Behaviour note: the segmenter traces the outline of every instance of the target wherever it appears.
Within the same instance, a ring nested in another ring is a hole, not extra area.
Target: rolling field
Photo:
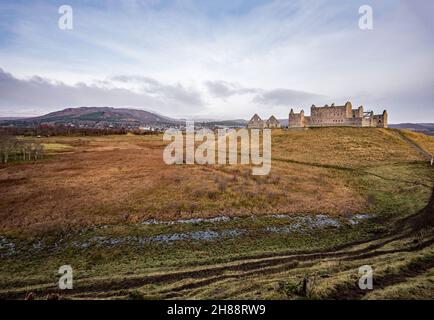
[[[252,176],[249,166],[243,165],[166,165],[162,158],[165,145],[162,136],[54,137],[37,139],[45,145],[46,159],[27,163],[12,163],[0,166],[0,297],[22,299],[30,290],[40,298],[51,292],[58,292],[65,298],[124,298],[134,299],[205,298],[240,299],[357,298],[433,298],[434,287],[433,202],[432,196],[434,173],[425,156],[401,136],[407,137],[428,153],[434,153],[434,138],[415,133],[373,128],[323,128],[300,131],[273,130],[271,174],[263,177]],[[356,285],[359,267],[368,264],[374,268],[374,291],[360,291]],[[60,292],[57,288],[58,270],[61,265],[72,265],[74,272],[74,289]],[[300,289],[300,281],[306,277],[314,283],[308,293]]]

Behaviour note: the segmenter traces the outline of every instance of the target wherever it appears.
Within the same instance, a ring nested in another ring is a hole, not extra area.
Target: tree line
[[[96,128],[78,128],[69,126],[61,125],[57,125],[53,126],[49,125],[39,125],[37,126],[30,126],[26,127],[16,126],[0,126],[0,135],[31,136],[100,136],[104,135],[125,134],[128,132],[125,128],[106,128],[102,129]]]
[[[7,163],[11,161],[15,161],[19,160],[26,161],[37,160],[43,158],[44,154],[44,149],[42,144],[37,142],[31,142],[23,140],[18,140],[16,137],[8,135],[0,135],[0,163]]]

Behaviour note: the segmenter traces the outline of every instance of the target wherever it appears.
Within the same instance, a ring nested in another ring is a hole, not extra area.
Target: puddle
[[[268,232],[277,233],[290,233],[293,231],[288,227],[266,227],[266,228],[262,230],[264,230]]]
[[[149,225],[164,225],[185,224],[195,224],[209,222],[213,223],[214,222],[226,222],[231,220],[232,219],[226,216],[217,216],[219,217],[209,218],[198,218],[186,219],[182,219],[171,221],[165,221],[153,219],[144,221],[140,224]]]
[[[7,238],[3,236],[0,236],[0,257],[9,256],[14,254],[15,252],[16,254],[16,247],[14,243],[10,240]]]
[[[338,220],[334,218],[329,217],[325,215],[317,215],[312,217],[310,216],[303,217],[312,228],[317,228],[334,227],[336,228],[341,226],[341,222]]]
[[[141,245],[153,243],[160,243],[169,244],[178,241],[186,240],[203,241],[210,241],[222,238],[231,238],[239,236],[247,232],[246,230],[238,229],[233,229],[220,232],[210,230],[192,231],[193,232],[179,233],[165,234],[149,237],[139,237],[135,236],[117,237],[115,238],[102,236],[94,237],[86,241],[80,242],[76,241],[70,244],[73,248],[86,249],[93,246],[100,247],[112,247],[122,245]]]
[[[342,225],[342,221],[346,219],[349,224],[354,225],[359,223],[364,220],[368,219],[372,216],[368,214],[359,214],[349,215],[345,218],[337,219],[339,218],[333,218],[323,214],[321,214],[310,216],[307,215],[303,216],[294,216],[283,214],[276,215],[271,215],[271,217],[278,219],[291,219],[294,221],[292,226],[297,224],[300,228],[302,224],[308,227],[314,228],[335,227],[339,227]]]
[[[351,225],[356,225],[360,223],[360,222],[369,218],[370,218],[370,215],[366,214],[356,214],[349,218],[348,221]]]
[[[84,250],[93,247],[114,247],[123,245],[142,246],[146,244],[171,244],[180,241],[188,240],[197,241],[212,241],[220,239],[236,238],[249,233],[249,230],[243,229],[228,229],[219,231],[209,230],[198,230],[186,232],[172,233],[162,234],[154,236],[121,236],[117,237],[103,236],[95,236],[85,240],[69,242],[67,238],[60,238],[53,244],[47,244],[44,239],[36,241],[28,245],[22,245],[18,247],[12,240],[0,235],[0,257],[6,257],[20,253],[31,254],[47,251],[55,252],[59,250],[71,248]],[[309,230],[328,228],[338,228],[345,224],[346,220],[350,225],[355,225],[371,217],[367,214],[360,214],[350,215],[345,218],[334,218],[323,214],[313,215],[291,215],[279,214],[270,216],[273,218],[280,219],[288,219],[286,225],[268,226],[260,230],[268,233],[287,234]],[[147,220],[140,224],[152,225],[163,224],[163,225],[184,224],[195,224],[209,222],[226,222],[236,218],[230,218],[226,216],[218,216],[220,217],[208,218],[185,219],[170,221]],[[83,234],[83,232],[79,232],[76,234]],[[101,228],[101,226],[92,229]]]
[[[291,216],[284,214],[274,214],[276,215],[271,215],[271,217],[279,219],[289,218]]]
[[[280,219],[286,218],[291,219],[287,226],[272,226],[262,229],[267,232],[289,234],[296,231],[300,231],[310,229],[317,229],[330,227],[337,228],[341,226],[341,222],[337,219],[331,218],[325,215],[305,216],[274,215],[272,217]]]

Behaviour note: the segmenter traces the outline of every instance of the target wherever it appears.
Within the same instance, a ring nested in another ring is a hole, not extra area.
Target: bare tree
[[[9,163],[10,159],[17,160],[19,159],[25,161],[37,160],[43,158],[44,152],[42,143],[36,142],[38,143],[32,142],[24,141],[16,139],[16,137],[8,135],[0,135],[0,163]]]
[[[15,141],[16,141],[15,137],[11,136],[8,136],[4,135],[6,136],[0,136],[0,159],[2,163],[7,163],[9,160],[11,154],[13,153],[15,145]]]

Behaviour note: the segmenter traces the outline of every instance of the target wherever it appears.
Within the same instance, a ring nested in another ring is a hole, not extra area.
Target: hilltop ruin
[[[381,115],[375,115],[372,110],[365,112],[363,106],[358,107],[357,109],[353,109],[351,102],[347,102],[344,106],[336,106],[333,104],[330,106],[326,105],[323,107],[317,107],[312,104],[310,116],[304,116],[304,109],[299,113],[294,113],[292,108],[289,114],[289,120],[288,127],[291,128],[319,127],[343,126],[352,127],[374,127],[387,128],[388,124],[388,114],[385,109]]]

